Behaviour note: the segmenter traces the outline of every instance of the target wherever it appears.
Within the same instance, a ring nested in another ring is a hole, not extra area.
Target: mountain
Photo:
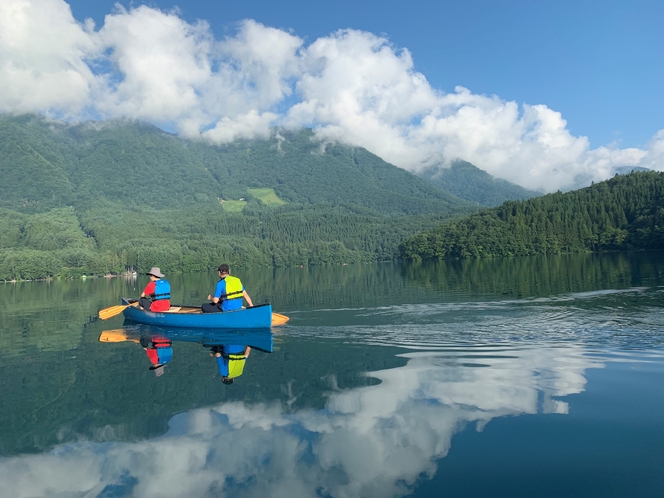
[[[448,167],[432,166],[416,174],[434,185],[466,201],[475,202],[488,207],[498,206],[507,200],[522,200],[542,195],[541,192],[529,190],[505,180],[496,178],[466,161],[456,160]]]
[[[290,131],[274,129],[269,140],[242,140],[219,146],[179,138],[152,125],[131,120],[67,124],[32,115],[0,116],[0,279],[32,279],[52,276],[75,277],[84,274],[98,275],[159,266],[168,272],[206,270],[225,260],[236,267],[258,267],[371,262],[395,259],[398,244],[412,234],[475,210],[475,205],[454,196],[360,148],[319,142],[311,130]]]
[[[411,260],[431,260],[504,256],[517,256],[613,250],[644,249],[664,249],[664,173],[652,172],[636,172],[626,175],[619,175],[609,180],[572,192],[551,194],[525,201],[509,201],[500,206],[452,223],[448,223],[411,237],[400,246],[400,257]]]
[[[384,161],[362,148],[321,142],[307,129],[292,131],[275,129],[268,140],[239,140],[224,146],[182,139],[149,124],[127,120],[67,124],[32,115],[0,117],[0,279],[29,279],[59,276],[100,275],[159,266],[167,272],[207,270],[225,261],[236,267],[255,267],[355,263],[392,260],[398,254],[407,259],[430,259],[537,254],[612,249],[662,247],[662,175],[654,172],[633,173],[574,192],[553,194],[524,201],[512,201],[463,220],[459,218],[477,210],[477,203],[490,204],[503,200],[495,195],[514,197],[535,194],[492,177],[462,160],[447,169],[429,169],[421,179]],[[433,181],[454,191],[466,201],[429,183]]]
[[[16,117],[0,116],[0,185],[0,205],[14,209],[50,207],[67,205],[72,202],[75,188],[70,180],[67,165],[76,163],[75,142],[68,136],[61,136],[49,130],[50,123],[44,118],[37,119],[30,115]]]
[[[468,208],[468,203],[399,168],[387,163],[364,149],[336,144],[321,144],[308,129],[291,132],[275,130],[269,140],[241,140],[221,146],[181,139],[150,124],[130,121],[115,121],[72,125],[51,121],[39,116],[26,115],[17,117],[0,116],[0,173],[4,181],[0,188],[0,206],[12,209],[44,209],[69,205],[92,206],[103,200],[137,206],[149,206],[160,209],[197,204],[215,204],[220,201],[257,200],[250,189],[272,189],[278,202],[296,204],[349,204],[369,209],[382,214],[430,214],[451,213]]]
[[[632,172],[637,172],[650,171],[650,169],[648,168],[636,166],[622,166],[618,167],[614,167],[613,169],[613,173],[615,174],[619,174],[623,175],[628,174]]]

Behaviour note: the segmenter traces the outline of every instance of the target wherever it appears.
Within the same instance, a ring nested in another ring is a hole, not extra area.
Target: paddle
[[[138,305],[138,301],[137,301],[127,305],[118,305],[106,308],[99,311],[98,315],[101,320],[105,320],[113,317],[123,312],[127,307],[134,306]]]
[[[284,325],[289,319],[289,317],[277,313],[273,313],[272,316],[272,326],[277,326]]]
[[[128,337],[124,329],[115,329],[113,330],[106,330],[101,333],[99,337],[99,342],[115,343],[119,342],[130,341],[135,343],[139,343],[139,339]]]

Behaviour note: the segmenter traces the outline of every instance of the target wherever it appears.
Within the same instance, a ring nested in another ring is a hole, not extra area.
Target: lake
[[[391,264],[237,271],[255,304],[271,301],[275,310],[292,318],[286,326],[267,331],[228,333],[164,330],[124,323],[121,315],[106,322],[96,319],[98,309],[117,304],[121,296],[138,297],[147,277],[0,284],[0,497],[178,497],[182,496],[285,497],[664,497],[664,253],[640,253],[499,259],[428,264]],[[213,273],[168,276],[173,288],[173,304],[200,304],[216,284]],[[232,386],[223,382],[214,352],[232,345],[252,348]],[[149,353],[163,354],[171,358],[163,368],[153,369]]]

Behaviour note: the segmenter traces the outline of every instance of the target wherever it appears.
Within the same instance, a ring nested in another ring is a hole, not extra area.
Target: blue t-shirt
[[[173,352],[173,348],[171,347],[167,347],[163,348],[157,348],[157,350],[158,360],[160,364],[165,364],[172,360]]]
[[[222,311],[230,311],[240,309],[242,306],[242,296],[239,298],[228,300],[224,299],[221,305]],[[226,294],[226,283],[225,279],[221,279],[217,284],[215,290],[214,297],[221,298],[222,294]],[[241,288],[244,290],[244,287]]]
[[[217,363],[219,372],[221,376],[225,377],[229,375],[228,366],[228,358],[224,355],[235,354],[243,354],[245,350],[245,345],[224,345],[223,347],[222,356],[216,358]]]

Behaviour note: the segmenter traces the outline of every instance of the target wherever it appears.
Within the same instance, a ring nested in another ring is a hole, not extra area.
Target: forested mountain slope
[[[222,187],[223,197],[232,199],[246,196],[248,187],[272,187],[279,197],[290,203],[316,204],[320,203],[343,204],[353,204],[389,214],[416,214],[449,212],[467,208],[469,204],[402,169],[389,164],[364,149],[337,144],[325,144],[315,140],[311,130],[305,129],[296,132],[279,131],[269,140],[240,140],[227,145],[212,147],[198,145],[203,161]]]
[[[0,115],[0,205],[5,208],[36,210],[72,205],[88,208],[103,200],[141,207],[148,206],[160,209],[203,204],[216,204],[221,200],[254,200],[251,188],[271,188],[284,202],[300,204],[352,204],[374,210],[382,214],[416,214],[453,212],[465,209],[468,203],[399,168],[387,163],[364,149],[335,144],[324,144],[314,139],[312,131],[307,129],[293,132],[275,130],[270,140],[241,140],[221,146],[181,139],[149,124],[130,121],[115,121],[70,125],[31,115],[13,117]]]
[[[432,166],[416,174],[420,177],[427,180],[434,185],[462,199],[490,207],[498,206],[507,200],[523,200],[542,195],[541,192],[529,190],[505,180],[496,178],[466,161],[456,160],[448,167]]]
[[[498,256],[513,256],[627,249],[664,249],[664,173],[650,172],[635,172],[624,176],[620,175],[587,188],[563,194],[559,192],[525,201],[509,201],[500,206],[410,237],[400,247],[400,257],[411,260],[437,260],[451,258],[472,258]]]
[[[270,140],[244,140],[221,146],[184,140],[145,123],[118,121],[70,125],[31,115],[12,117],[0,117],[0,280],[115,273],[136,269],[141,271],[155,265],[170,272],[206,270],[226,261],[237,266],[283,266],[381,261],[395,259],[398,244],[410,235],[476,209],[474,205],[453,196],[361,149],[316,141],[310,129],[293,132],[275,130]]]

